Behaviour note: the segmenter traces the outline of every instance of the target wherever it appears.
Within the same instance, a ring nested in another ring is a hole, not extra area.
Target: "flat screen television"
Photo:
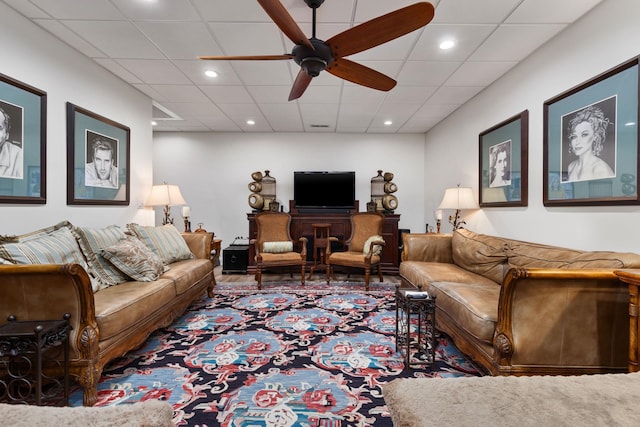
[[[355,208],[355,172],[303,171],[294,171],[294,204],[297,209],[351,209]]]

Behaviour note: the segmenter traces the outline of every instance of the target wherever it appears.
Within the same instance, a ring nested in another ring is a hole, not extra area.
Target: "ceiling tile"
[[[461,86],[442,86],[426,101],[430,104],[449,104],[462,105],[485,88],[482,86],[475,86],[471,87]]]
[[[277,55],[291,52],[285,52],[280,31],[277,26],[270,23],[210,23],[209,26],[218,44],[223,51],[225,55],[239,56],[240,55]],[[208,54],[204,51],[203,55]]]
[[[523,0],[484,0],[480,1],[458,0],[443,0],[438,4],[433,21],[435,23],[458,24],[501,23]]]
[[[168,60],[148,60],[126,59],[118,59],[117,63],[148,84],[188,84],[190,82],[180,70]]]
[[[242,84],[240,80],[232,66],[230,61],[214,61],[192,60],[176,60],[172,63],[186,75],[189,80],[198,85],[237,85]],[[217,72],[218,76],[214,78],[209,77],[204,74],[206,70],[211,70]]]
[[[141,22],[136,24],[140,30],[170,59],[195,59],[199,56],[204,55],[223,55],[222,51],[211,35],[205,23],[181,22]]]
[[[244,86],[202,86],[201,89],[214,103],[219,104],[248,103],[252,103],[253,99]]]
[[[471,61],[519,61],[523,59],[566,27],[564,24],[540,24],[538,25],[501,25],[469,59]]]
[[[481,24],[483,25],[442,25],[434,24],[427,26],[412,51],[408,59],[413,60],[454,61],[461,61],[467,59],[490,35],[497,27],[497,25]],[[439,48],[440,43],[446,40],[453,40],[456,44],[454,48],[445,50]]]
[[[510,23],[572,23],[603,0],[564,0],[560,1],[554,0],[524,0],[505,22]]]
[[[139,78],[128,69],[119,64],[115,60],[103,58],[96,58],[95,61],[102,66],[108,70],[128,83],[133,84],[140,84],[144,82],[144,80]]]
[[[420,61],[408,61],[404,66],[398,76],[398,85],[411,86],[419,85],[430,86],[439,86],[443,84],[452,73],[462,65],[462,62],[452,62]]]
[[[273,130],[277,132],[300,132],[305,131],[300,117],[300,113],[298,107],[295,103],[281,103],[279,104],[261,104],[260,108]]]
[[[108,56],[103,52],[102,52],[84,39],[77,36],[77,34],[72,31],[66,26],[59,21],[51,20],[40,20],[38,19],[34,21],[49,32],[90,58],[102,58]]]
[[[226,0],[192,0],[194,5],[200,13],[204,20],[212,22],[227,22],[231,21],[238,22],[271,22],[270,18],[262,8],[257,1],[249,0],[236,0],[232,1]]]
[[[36,6],[54,18],[59,19],[99,20],[122,20],[126,18],[109,0],[94,0],[90,1],[82,0],[29,0]],[[28,3],[24,0],[20,0],[22,3]]]
[[[111,0],[127,17],[133,20],[169,20],[173,21],[182,20],[195,20],[199,19],[199,15],[189,0],[165,0],[143,1],[121,0]],[[86,3],[93,3],[93,1]]]
[[[517,62],[465,62],[445,83],[446,86],[487,86],[511,68],[517,64]]]
[[[64,20],[63,23],[73,31],[106,54],[113,58],[130,58],[159,59],[164,57],[160,51],[138,30],[130,22],[102,21],[72,21]]]
[[[194,86],[186,85],[167,85],[153,84],[149,86],[162,96],[169,100],[176,103],[193,102],[204,103],[209,102],[209,99],[204,95],[200,89]]]

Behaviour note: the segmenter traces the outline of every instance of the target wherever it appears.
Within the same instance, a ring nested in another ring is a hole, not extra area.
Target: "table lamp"
[[[178,186],[176,185],[169,185],[165,183],[161,185],[154,185],[146,204],[148,206],[164,206],[164,217],[162,223],[164,225],[169,224],[173,224],[173,219],[170,212],[170,206],[186,205],[186,203]]]
[[[458,187],[446,189],[443,199],[437,209],[442,210],[446,209],[455,210],[455,215],[449,216],[449,221],[453,226],[453,230],[460,228],[466,222],[461,219],[461,210],[466,209],[478,209],[479,207],[474,196],[471,188],[467,187]]]

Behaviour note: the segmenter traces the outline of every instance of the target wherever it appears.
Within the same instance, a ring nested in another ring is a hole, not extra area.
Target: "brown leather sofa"
[[[183,233],[183,237],[195,258],[170,263],[169,269],[156,280],[147,282],[129,281],[94,292],[89,274],[81,265],[71,264],[0,265],[0,324],[5,323],[11,313],[19,320],[42,320],[61,319],[61,313],[71,313],[70,354],[70,375],[76,377],[83,390],[83,402],[85,406],[94,406],[97,398],[97,385],[104,366],[110,361],[141,345],[154,330],[171,324],[206,289],[211,298],[214,291],[213,266],[210,260],[212,233]],[[52,374],[61,375],[61,366],[48,366]]]
[[[452,234],[405,234],[400,274],[404,286],[421,287],[436,297],[436,327],[452,338],[457,347],[493,375],[568,374],[623,372],[627,371],[629,342],[628,291],[612,271],[619,268],[639,268],[640,254],[580,251],[479,234],[460,228]]]

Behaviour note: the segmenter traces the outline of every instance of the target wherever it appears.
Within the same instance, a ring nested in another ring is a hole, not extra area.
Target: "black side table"
[[[8,322],[0,327],[0,402],[15,403],[33,403],[35,398],[35,405],[42,405],[45,401],[58,404],[62,401],[64,405],[68,406],[69,388],[69,332],[71,328],[69,324],[70,314],[64,314],[63,320],[37,321],[18,321],[14,315],[8,316]],[[56,378],[48,376],[43,372],[43,362],[46,356],[47,361],[51,360],[58,365],[63,363],[64,375],[62,381]],[[61,387],[64,392],[64,399],[54,399]],[[47,382],[47,391],[43,393],[43,379]],[[59,352],[61,348],[63,352],[62,362],[59,361]]]
[[[395,332],[396,346],[396,352],[403,353],[405,369],[410,369],[415,366],[433,366],[435,362],[435,352],[437,344],[435,325],[435,316],[436,298],[421,290],[402,289],[396,284],[396,328]]]

